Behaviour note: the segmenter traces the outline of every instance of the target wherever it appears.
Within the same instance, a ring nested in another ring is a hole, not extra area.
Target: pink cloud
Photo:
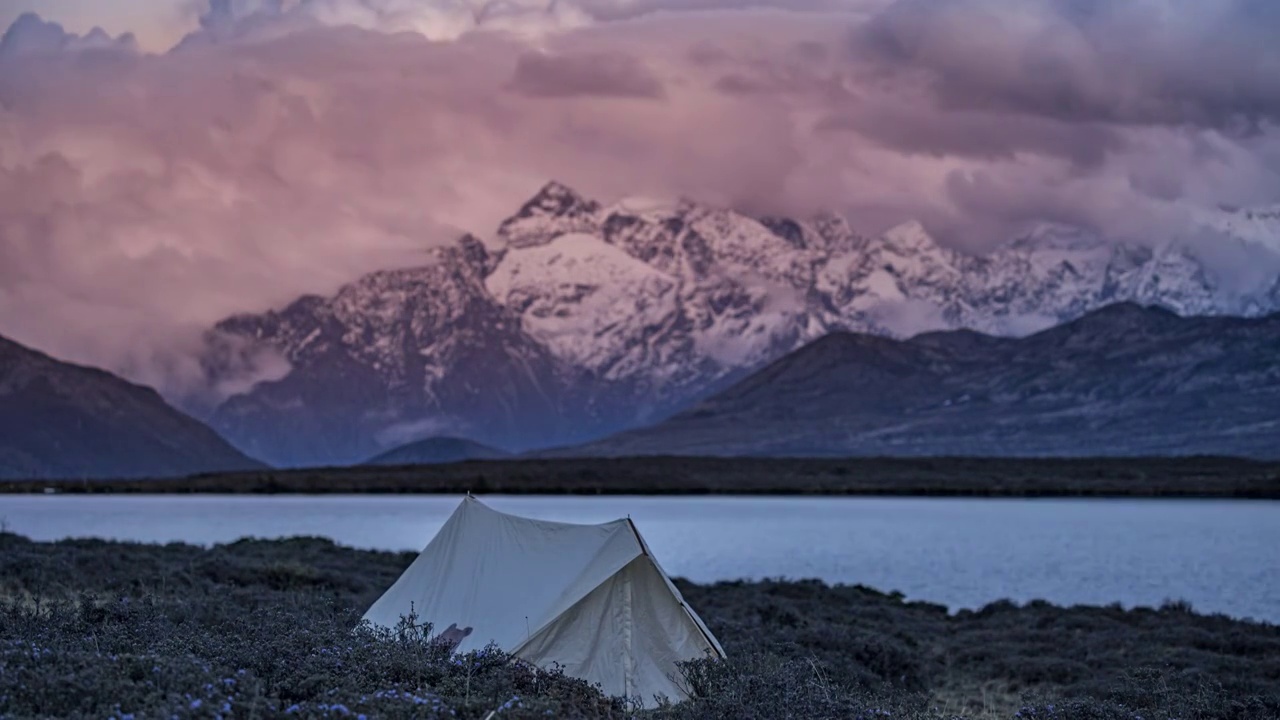
[[[1237,84],[1213,88],[1199,72],[1178,78],[1160,69],[1181,47],[1202,48],[1213,31],[1244,24],[1216,14],[1200,34],[1186,24],[1124,44],[1122,12],[1078,18],[1071,3],[1034,0],[995,25],[978,23],[995,4],[964,0],[965,13],[905,0],[866,23],[883,2],[811,2],[803,12],[709,0],[690,10],[660,2],[579,2],[562,15],[545,16],[546,3],[518,5],[479,23],[463,3],[248,2],[216,2],[202,29],[168,54],[144,55],[33,22],[9,31],[0,58],[0,333],[77,360],[104,364],[166,388],[180,387],[199,371],[186,359],[200,329],[231,313],[280,305],[303,292],[326,292],[370,269],[413,263],[422,249],[470,230],[484,237],[550,177],[607,201],[627,195],[682,195],[764,214],[844,211],[857,229],[872,233],[914,216],[961,248],[983,249],[1041,220],[1068,221],[1127,238],[1156,242],[1183,231],[1196,208],[1280,200],[1280,153],[1271,80],[1240,65],[1244,59],[1272,62],[1274,53],[1256,44],[1257,30],[1240,29],[1243,45],[1214,56],[1214,68]],[[1234,133],[1230,117],[1252,118],[1252,132]],[[516,32],[524,12],[539,32]],[[1066,34],[1046,44],[1045,32],[1059,28]]]
[[[603,52],[584,54],[553,54],[530,52],[522,54],[519,58],[509,87],[516,92],[534,97],[580,97],[584,96],[652,99],[661,99],[666,95],[662,83],[643,62],[634,56],[615,52]]]

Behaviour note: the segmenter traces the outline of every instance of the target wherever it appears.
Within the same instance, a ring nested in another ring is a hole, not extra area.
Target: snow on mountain
[[[477,239],[465,236],[457,245],[431,250],[423,266],[372,273],[342,288],[331,299],[306,295],[280,311],[229,318],[218,325],[216,331],[275,347],[293,368],[287,376],[226,400],[214,413],[212,423],[241,448],[252,448],[277,465],[352,463],[422,437],[451,432],[518,447],[555,442],[590,424],[584,414],[565,415],[579,383],[575,373],[521,328],[520,318],[493,300],[483,282],[494,261]]]
[[[357,280],[332,298],[304,297],[282,311],[230,319],[218,331],[277,348],[293,365],[289,376],[228,400],[217,413],[216,425],[256,455],[279,462],[357,461],[387,447],[430,435],[457,434],[516,449],[565,441],[658,418],[835,329],[902,337],[931,329],[966,327],[996,334],[1023,334],[1078,317],[1091,309],[1122,300],[1164,305],[1182,314],[1256,314],[1280,308],[1280,282],[1272,291],[1245,296],[1225,291],[1195,255],[1174,245],[1158,250],[1116,243],[1075,230],[1048,226],[979,258],[942,247],[920,223],[907,222],[875,238],[860,237],[837,215],[810,219],[758,218],[681,199],[629,198],[608,206],[551,182],[498,227],[492,254],[473,236],[433,252],[422,267],[376,273]]]
[[[523,329],[558,357],[607,380],[629,379],[651,368],[668,366],[671,361],[658,341],[664,329],[672,325],[676,316],[678,279],[637,260],[595,236],[578,232],[559,236],[543,245],[527,245],[509,251],[486,280],[486,287],[495,299],[520,316]]]
[[[630,198],[605,207],[553,182],[499,228],[499,235],[511,248],[491,277],[490,288],[501,302],[522,315],[525,329],[542,339],[549,336],[548,317],[577,318],[578,322],[555,321],[554,346],[564,349],[562,356],[610,380],[626,380],[656,391],[644,395],[662,407],[744,367],[761,363],[817,335],[806,306],[817,256],[804,252],[757,220],[730,211],[703,207],[685,200]],[[566,239],[581,261],[567,261],[560,242]],[[551,288],[568,283],[590,292],[565,294]],[[512,275],[526,279],[518,289],[511,286]],[[608,275],[608,281],[597,282],[598,274]],[[603,299],[625,297],[624,303]]]
[[[891,229],[878,240],[835,255],[825,264],[821,285],[834,291],[832,306],[836,314],[830,323],[846,329],[859,328],[889,334],[920,331],[950,324],[946,318],[963,314],[962,300],[957,293],[965,281],[963,259],[953,251],[940,247],[918,222],[908,222]],[[900,310],[915,307],[910,315],[919,316],[922,310],[933,309],[926,320],[909,321]]]
[[[1280,204],[1253,208],[1220,208],[1218,211],[1204,214],[1199,220],[1206,227],[1242,241],[1280,253]]]
[[[1205,269],[1187,249],[1175,246],[1168,246],[1154,253],[1152,258],[1131,272],[1130,284],[1133,288],[1133,299],[1140,303],[1162,305],[1182,315],[1209,315],[1230,313],[1236,310],[1230,300],[1211,278]]]

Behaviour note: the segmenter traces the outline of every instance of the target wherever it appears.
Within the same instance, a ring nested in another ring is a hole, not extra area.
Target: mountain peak
[[[559,216],[582,210],[594,211],[599,209],[599,204],[587,198],[570,187],[558,181],[552,180],[547,183],[529,200],[522,207],[516,216],[541,214]]]
[[[496,460],[510,457],[509,453],[504,450],[460,437],[448,436],[438,436],[423,439],[401,446],[370,459],[364,464],[385,466],[404,465],[441,464],[480,460]]]
[[[504,221],[498,229],[498,236],[507,242],[508,246],[515,248],[542,245],[563,234],[574,232],[590,232],[597,229],[600,204],[583,196],[568,186],[553,180],[546,184],[511,217]]]

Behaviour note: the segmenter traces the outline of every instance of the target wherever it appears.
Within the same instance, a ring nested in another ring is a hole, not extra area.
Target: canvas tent
[[[373,624],[392,628],[413,609],[421,622],[431,622],[435,628],[474,628],[456,647],[462,652],[494,643],[523,660],[544,667],[557,662],[568,674],[600,685],[605,694],[633,698],[649,705],[658,694],[674,701],[685,699],[676,662],[705,656],[724,657],[721,646],[663,571],[629,518],[593,525],[541,521],[499,512],[468,495],[413,563],[363,616]]]

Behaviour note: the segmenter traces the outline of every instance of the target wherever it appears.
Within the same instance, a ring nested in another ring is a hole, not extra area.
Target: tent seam
[[[679,592],[675,591],[674,596],[685,613],[709,647],[723,660],[727,657],[717,641],[712,638],[700,619],[693,611]],[[642,556],[646,557],[666,582],[672,590],[676,590],[670,580],[650,553],[647,545],[629,515],[626,520],[636,539],[641,549]]]

